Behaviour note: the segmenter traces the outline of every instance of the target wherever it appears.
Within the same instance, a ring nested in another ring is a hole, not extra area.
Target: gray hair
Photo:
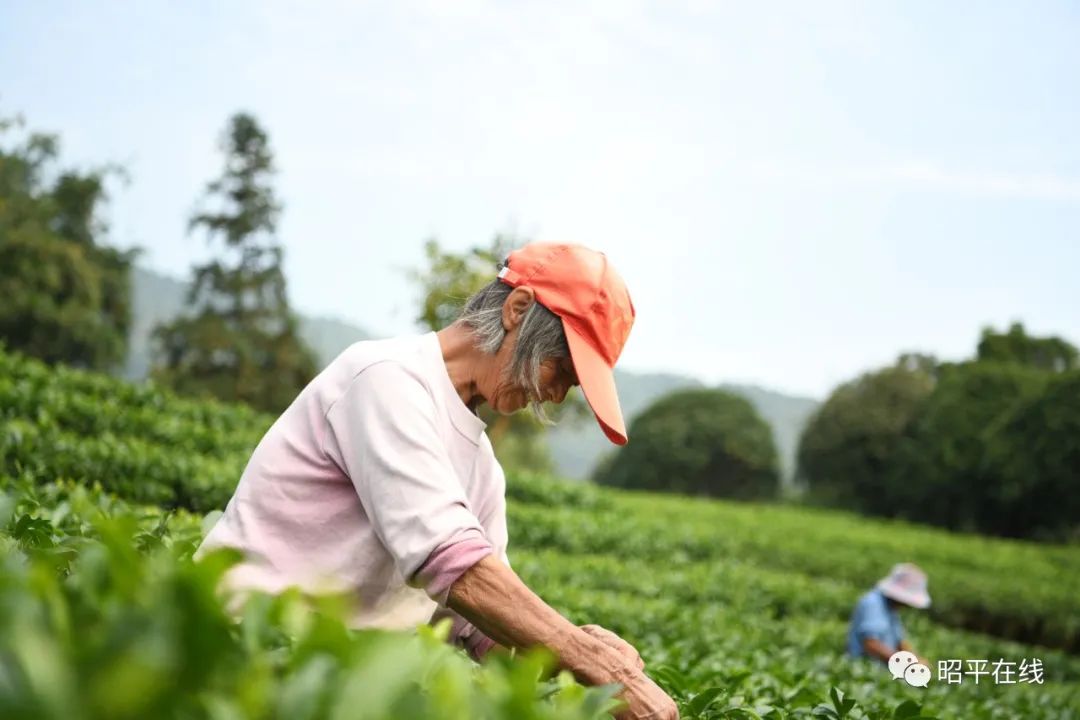
[[[511,361],[510,373],[512,380],[522,387],[531,389],[535,394],[529,402],[529,409],[541,424],[550,426],[555,424],[545,412],[542,403],[534,399],[540,395],[540,364],[545,359],[571,357],[561,318],[538,302],[534,302],[525,312],[518,330],[518,337]],[[474,331],[475,347],[485,353],[495,354],[501,346],[506,334],[502,324],[503,305],[514,288],[496,279],[468,298],[458,319]],[[508,263],[505,259],[498,268],[500,269]]]

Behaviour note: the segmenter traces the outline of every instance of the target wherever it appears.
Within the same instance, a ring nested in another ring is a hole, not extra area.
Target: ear
[[[504,303],[502,313],[502,322],[504,329],[508,332],[519,325],[524,314],[535,301],[535,292],[529,287],[517,287],[512,290]]]

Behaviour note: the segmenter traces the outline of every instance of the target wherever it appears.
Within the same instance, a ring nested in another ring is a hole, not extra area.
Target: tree
[[[977,347],[976,361],[1006,362],[1015,363],[1051,372],[1062,372],[1080,368],[1080,356],[1076,347],[1062,338],[1053,336],[1045,337],[1029,336],[1021,323],[1013,323],[1008,332],[998,333],[988,327],[984,329]]]
[[[209,183],[204,197],[209,208],[196,213],[189,222],[189,231],[204,230],[209,243],[221,242],[221,258],[195,267],[188,300],[193,312],[155,330],[159,359],[153,372],[155,379],[183,393],[210,395],[227,401],[241,401],[274,413],[283,410],[316,373],[314,356],[297,336],[297,321],[288,304],[285,279],[282,268],[283,250],[276,238],[276,227],[281,208],[269,183],[274,169],[268,138],[253,116],[239,113],[231,118],[222,142],[226,166],[220,178]]]
[[[1080,416],[1080,380],[1075,347],[1058,337],[1029,337],[1019,323],[1003,334],[985,329],[974,359],[945,363],[920,354],[903,354],[894,367],[865,375],[838,388],[807,425],[799,449],[800,474],[809,481],[812,498],[865,513],[904,518],[957,530],[1020,537],[1059,539],[1079,532],[1072,495],[1079,488],[1080,458],[1075,452]]]
[[[435,332],[448,326],[456,320],[468,298],[493,280],[501,262],[514,250],[528,242],[511,234],[495,234],[488,247],[475,246],[463,253],[458,254],[444,250],[434,238],[428,239],[424,246],[426,267],[409,272],[409,279],[420,289],[421,303],[417,323]]]
[[[1080,540],[1080,388],[1080,371],[1074,370],[1053,377],[1044,390],[1021,403],[1006,419],[990,429],[981,470],[984,475],[995,477],[997,481],[988,493],[984,525],[1005,536],[1057,540]]]
[[[50,180],[60,150],[57,137],[33,132],[23,143],[8,150],[0,148],[0,299],[0,337],[8,347],[53,363],[64,363],[97,370],[112,370],[126,355],[131,316],[130,299],[130,269],[138,250],[123,251],[101,244],[109,229],[100,212],[107,199],[105,179],[120,172],[116,167],[104,167],[85,172],[63,171]],[[22,121],[0,120],[0,134],[20,126]]]
[[[896,365],[868,373],[838,387],[808,421],[801,437],[797,454],[799,481],[806,485],[810,498],[818,502],[874,514],[890,514],[894,506],[893,494],[888,474],[908,426],[933,388],[936,370],[932,360],[923,355],[901,355]]]
[[[777,454],[770,427],[747,400],[717,389],[688,389],[671,393],[657,400],[632,421],[627,433],[634,440],[600,463],[594,475],[595,482],[619,487],[742,499],[772,498],[778,491],[779,475]]]
[[[438,331],[453,323],[458,317],[467,299],[495,279],[500,264],[512,250],[525,244],[526,240],[511,234],[496,234],[488,246],[475,246],[463,253],[453,253],[443,249],[434,238],[425,243],[425,266],[407,275],[420,292],[420,311],[417,317],[418,324],[432,331]],[[509,469],[526,469],[551,473],[553,466],[546,440],[546,429],[531,413],[519,412],[512,415],[500,415],[484,405],[480,410],[480,416],[488,425],[488,434],[496,454],[503,466]],[[593,416],[579,393],[571,391],[561,405],[545,404],[546,413],[558,422],[578,422]]]
[[[1000,533],[1000,520],[991,500],[998,491],[1001,478],[984,463],[995,427],[1005,423],[1020,406],[1041,394],[1050,375],[1038,369],[1014,363],[980,361],[958,364],[948,369],[922,405],[906,433],[889,469],[888,496],[892,511],[888,514],[959,530]]]

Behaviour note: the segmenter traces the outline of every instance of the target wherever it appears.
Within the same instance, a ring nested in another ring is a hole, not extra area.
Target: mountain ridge
[[[187,283],[155,271],[136,266],[132,274],[132,300],[133,314],[128,357],[119,374],[127,380],[141,380],[148,375],[151,362],[151,332],[156,325],[171,320],[181,313],[186,305]],[[780,393],[758,385],[728,384],[713,385],[748,399],[773,429],[785,484],[789,482],[793,472],[798,438],[809,416],[819,404],[817,400]],[[614,448],[599,429],[594,427],[595,432],[583,431],[579,425],[569,424],[548,430],[549,445],[557,472],[570,479],[585,479],[602,456]],[[657,398],[676,389],[709,387],[692,376],[665,372],[636,372],[616,369],[615,373],[621,405],[627,423]],[[320,367],[324,367],[352,343],[378,336],[347,321],[330,317],[314,317],[298,314],[300,337],[313,349]]]

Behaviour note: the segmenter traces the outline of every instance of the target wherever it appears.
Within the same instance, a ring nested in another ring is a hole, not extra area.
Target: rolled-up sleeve
[[[482,449],[481,456],[489,465],[484,472],[491,477],[491,491],[487,494],[487,499],[480,511],[480,519],[492,548],[492,553],[509,567],[510,563],[507,552],[508,538],[505,494],[506,482],[504,473],[489,446]],[[497,644],[477,628],[452,610],[441,606],[435,612],[432,618],[432,624],[448,616],[452,621],[449,639],[451,643],[463,648],[476,660],[480,660]],[[485,439],[481,441],[486,445],[489,441]]]
[[[393,559],[396,568],[410,585],[423,588],[436,602],[445,603],[447,590],[457,575],[493,550],[482,525],[469,506],[438,430],[435,402],[425,384],[406,367],[391,361],[381,361],[361,371],[327,413],[324,446],[329,457],[349,476],[377,536]]]

